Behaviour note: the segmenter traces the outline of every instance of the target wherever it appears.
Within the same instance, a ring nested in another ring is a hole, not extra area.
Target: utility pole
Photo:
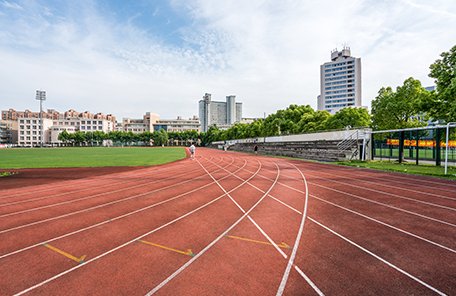
[[[46,91],[36,90],[36,100],[39,100],[40,102],[40,146],[42,149],[43,145],[43,127],[42,108],[42,102],[46,100]]]

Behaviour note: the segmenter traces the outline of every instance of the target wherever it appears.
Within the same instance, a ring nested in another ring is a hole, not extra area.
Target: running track
[[[450,181],[254,155],[198,148],[196,161],[184,160],[166,165],[107,175],[21,188],[0,190],[0,295],[296,295],[456,295],[456,183]]]

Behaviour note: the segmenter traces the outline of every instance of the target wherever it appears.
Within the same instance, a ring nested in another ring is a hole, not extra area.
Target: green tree
[[[444,52],[440,55],[442,59],[437,59],[430,67],[431,71],[429,77],[434,78],[437,88],[437,92],[435,92],[431,95],[427,97],[423,105],[423,111],[429,112],[432,117],[436,119],[442,119],[448,122],[456,122],[456,45],[450,49],[450,52]]]
[[[78,131],[73,134],[73,139],[75,143],[75,144],[80,145],[81,145],[81,143],[86,141],[86,136],[82,131]]]
[[[59,140],[65,143],[70,139],[68,132],[65,130],[63,131],[60,133],[59,132],[58,139]]]
[[[344,108],[340,110],[335,114],[331,116],[326,120],[325,129],[342,129],[348,127],[348,126],[353,127],[362,127],[370,125],[370,116],[368,111],[364,108],[348,107],[349,108]]]
[[[372,115],[371,117],[372,121],[371,125],[374,130],[378,130],[399,129],[424,126],[427,124],[423,121],[418,119],[422,104],[423,99],[429,95],[429,91],[425,90],[422,86],[420,81],[416,80],[411,77],[404,81],[403,86],[399,86],[395,92],[389,87],[380,89],[377,97],[372,102]]]

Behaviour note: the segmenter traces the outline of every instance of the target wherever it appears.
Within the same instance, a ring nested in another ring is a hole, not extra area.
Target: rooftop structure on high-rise
[[[201,131],[206,133],[211,126],[216,126],[222,129],[228,128],[241,121],[242,115],[242,103],[235,101],[236,96],[232,95],[226,96],[226,102],[212,101],[211,94],[207,93],[203,96],[203,100],[199,100],[199,116],[201,123]]]
[[[331,52],[331,61],[327,62],[320,66],[320,94],[317,98],[317,110],[325,110],[332,114],[334,114],[342,108],[351,107],[362,107],[361,67],[361,58],[356,58],[351,56],[351,51],[349,47],[345,46],[340,52],[336,49]]]

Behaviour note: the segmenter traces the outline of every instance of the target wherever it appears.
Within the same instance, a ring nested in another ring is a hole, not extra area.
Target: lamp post
[[[46,91],[36,90],[36,100],[39,100],[40,102],[40,147],[43,147],[43,127],[42,108],[42,102],[46,100]]]

